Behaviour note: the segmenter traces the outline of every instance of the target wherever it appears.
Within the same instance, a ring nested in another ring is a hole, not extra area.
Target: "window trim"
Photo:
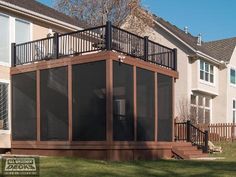
[[[236,98],[233,98],[232,101],[232,123],[236,123]],[[233,114],[235,111],[235,119],[233,118]],[[234,104],[235,101],[235,109],[233,105]]]
[[[5,66],[6,66],[10,67],[11,55],[11,49],[12,35],[12,27],[13,29],[12,24],[12,20],[11,16],[8,15],[0,12],[0,15],[8,18],[9,20],[9,37],[8,35],[9,39],[9,50],[8,51],[9,55],[7,56],[9,56],[9,60],[6,62],[0,61],[0,65]]]
[[[191,107],[197,108],[196,109],[196,121],[197,125],[199,123],[198,112],[199,108],[202,108],[203,110],[203,117],[204,115],[203,120],[204,124],[207,124],[205,123],[206,121],[205,114],[205,110],[209,110],[210,112],[209,123],[211,123],[212,119],[212,98],[209,96],[208,95],[196,94],[194,94],[194,93],[190,95],[190,115],[191,113]],[[191,101],[191,97],[192,95],[195,96],[196,100],[196,104],[192,104]],[[200,95],[203,99],[203,105],[201,106],[199,106],[199,97]],[[206,98],[210,99],[209,100],[209,107],[206,106]]]
[[[15,35],[16,31],[15,25],[17,20],[18,21],[25,23],[28,23],[29,25],[30,35],[30,39],[28,40],[32,41],[33,37],[33,27],[32,22],[22,19],[15,17],[14,20],[14,43],[16,39]]]
[[[199,79],[201,83],[213,86],[215,86],[215,73],[216,75],[215,67],[214,65],[201,59],[199,59],[199,65],[198,63],[199,68],[198,69]],[[209,66],[209,71],[206,71],[205,68],[206,64],[210,65]],[[208,74],[209,78],[209,80],[207,80],[209,81],[205,80],[205,74]],[[213,82],[210,81],[210,78],[212,74],[213,76]],[[201,69],[201,62],[203,62],[203,69]],[[203,72],[203,79],[201,79],[201,72]],[[211,65],[213,68],[213,73],[211,73]]]
[[[15,23],[16,19],[20,21],[25,22],[30,24],[30,41],[34,40],[33,39],[33,25],[32,21],[28,21],[17,17],[15,16],[13,16],[0,12],[0,15],[5,16],[9,18],[9,33],[10,31],[9,36],[9,60],[6,62],[4,62],[0,61],[0,65],[3,66],[5,66],[10,67],[11,65],[11,43],[15,43]]]
[[[236,87],[236,68],[231,66],[229,68],[229,75],[228,73],[229,77],[229,82],[230,86],[235,87]],[[235,72],[235,84],[233,83],[231,83],[231,70],[234,70]]]
[[[9,80],[6,80],[0,79],[0,83],[7,84],[8,84],[8,128],[9,126],[8,130],[0,130],[0,134],[11,134],[11,91],[10,93],[11,84]]]

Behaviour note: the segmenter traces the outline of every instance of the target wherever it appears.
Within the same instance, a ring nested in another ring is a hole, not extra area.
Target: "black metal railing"
[[[107,22],[106,25],[96,27],[77,31],[68,33],[62,34],[55,33],[53,37],[46,38],[21,44],[12,43],[12,66],[13,66],[44,60],[53,59],[57,59],[62,57],[100,51],[105,50],[114,50],[146,61],[152,63],[168,68],[168,69],[177,70],[177,50],[169,48],[149,40],[147,36],[143,38],[127,31],[119,28],[112,25],[111,22]]]
[[[208,151],[208,132],[207,130],[205,131],[204,132],[192,124],[191,123],[190,121],[185,121],[187,122],[176,122],[175,125],[175,140],[178,141],[185,141],[190,142],[194,145],[203,150],[203,152],[207,153]]]

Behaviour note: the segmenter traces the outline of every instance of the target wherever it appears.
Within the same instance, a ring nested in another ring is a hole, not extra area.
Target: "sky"
[[[200,33],[202,34],[202,39],[205,41],[209,41],[216,40],[233,37],[236,37],[236,0],[142,0],[142,5],[153,13],[175,25],[181,29],[184,29],[185,26],[187,26],[190,33],[196,36]],[[50,6],[54,5],[53,4],[53,0],[38,0],[41,2]]]

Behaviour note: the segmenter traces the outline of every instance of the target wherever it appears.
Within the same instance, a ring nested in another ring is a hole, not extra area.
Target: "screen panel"
[[[41,140],[43,141],[52,140],[56,141],[57,140],[68,140],[68,80],[67,67],[62,67],[58,68],[42,70],[40,73],[40,110],[41,122],[40,126],[41,130]]]
[[[171,77],[160,74],[158,74],[157,79],[158,79],[157,83],[158,87],[158,141],[172,141],[172,131],[173,126],[172,117],[173,116],[172,113],[173,109],[172,108],[172,79]]]
[[[36,140],[37,138],[36,131],[37,133],[36,126],[36,76],[36,72],[29,72],[27,73],[20,74],[14,75],[12,77],[12,139],[15,140]]]
[[[98,62],[94,62],[83,64],[73,66],[73,127],[73,141],[106,141],[106,61],[100,61]]]
[[[130,65],[125,64],[114,61],[113,64],[113,139],[116,141],[130,141],[134,140],[134,118],[133,114],[134,110],[133,101],[133,67]]]
[[[137,99],[137,140],[140,141],[154,141],[155,125],[155,102],[154,89],[155,89],[154,85],[155,77],[154,72],[139,68],[138,67],[136,72],[137,84],[137,96],[136,101]]]

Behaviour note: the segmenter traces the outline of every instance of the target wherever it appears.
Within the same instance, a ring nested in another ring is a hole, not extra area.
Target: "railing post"
[[[173,60],[174,58],[174,64],[173,68],[176,72],[177,70],[177,49],[175,47],[173,50],[174,56]]]
[[[16,65],[16,43],[11,43],[11,67],[15,67]]]
[[[146,60],[147,62],[148,58],[148,40],[149,42],[148,36],[144,36],[144,60]]]
[[[209,137],[208,130],[205,130],[205,135],[204,142],[205,140],[204,145],[204,151],[202,152],[207,153],[208,151],[208,143]]]
[[[54,33],[53,44],[53,50],[54,58],[57,59],[59,58],[59,34],[58,33]]]
[[[106,27],[105,40],[106,50],[112,50],[112,25],[111,21],[107,21],[106,23]]]
[[[191,140],[191,135],[189,134],[191,134],[190,130],[191,132],[190,127],[190,120],[187,120],[186,125],[187,138],[186,136],[187,143],[188,142],[192,141]]]

